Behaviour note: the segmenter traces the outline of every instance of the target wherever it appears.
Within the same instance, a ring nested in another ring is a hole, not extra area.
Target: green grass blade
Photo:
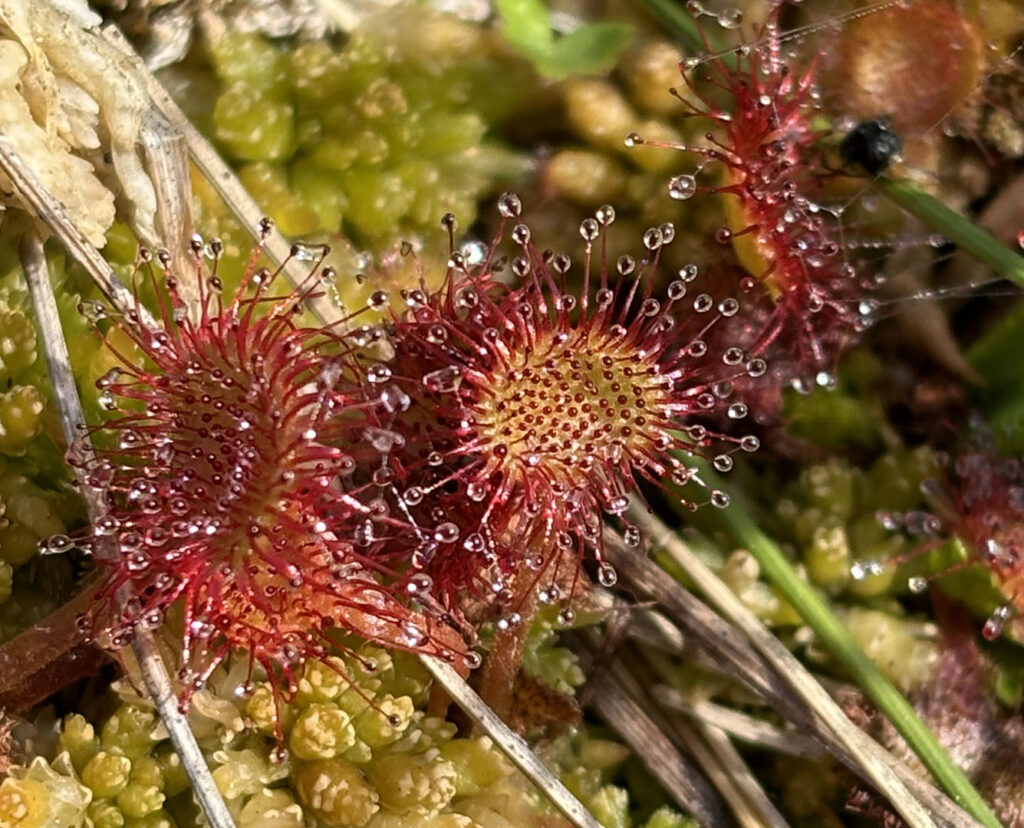
[[[968,360],[990,385],[1000,388],[1019,379],[1024,369],[1016,356],[1024,352],[1024,303],[1018,303],[997,322],[985,330],[966,352]]]
[[[693,55],[701,55],[709,52],[718,53],[726,48],[717,42],[712,32],[702,32],[695,19],[678,0],[639,0],[639,4],[650,14]],[[734,59],[730,56],[723,56],[729,60]]]
[[[882,177],[875,182],[878,189],[888,198],[960,247],[977,260],[992,267],[996,272],[1019,285],[1024,287],[1024,258],[959,213],[924,191],[911,181]]]

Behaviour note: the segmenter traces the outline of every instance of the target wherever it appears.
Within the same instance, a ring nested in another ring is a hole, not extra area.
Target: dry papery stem
[[[646,709],[658,711],[676,745],[691,752],[729,804],[739,824],[745,828],[763,827],[774,828],[785,828],[787,822],[774,806],[736,749],[720,730],[699,721],[666,715],[652,697],[650,690],[654,681],[639,682],[636,677],[652,671],[652,667],[634,652],[626,652],[615,669],[616,678]]]
[[[722,788],[741,825],[751,828],[788,828],[788,823],[776,808],[727,735],[720,729],[696,720],[689,727],[684,720],[678,719],[671,725],[679,737],[691,745],[699,745],[701,761],[707,766],[717,761],[720,769],[717,775],[721,777],[723,786],[728,784],[729,790]]]
[[[666,721],[655,721],[624,687],[615,668],[593,672],[598,659],[586,653],[601,648],[595,636],[581,631],[575,637],[582,646],[576,648],[582,657],[582,665],[592,671],[586,687],[589,707],[601,717],[631,747],[653,776],[680,806],[708,825],[733,825],[725,802],[702,774],[666,735],[668,729]]]
[[[736,626],[727,622],[681,586],[660,567],[610,538],[607,546],[609,558],[624,582],[642,595],[657,602],[664,613],[680,629],[685,639],[707,651],[720,665],[727,666],[733,679],[766,701],[806,735],[818,741],[833,756],[887,797],[911,826],[939,825],[954,828],[977,828],[978,822],[853,725],[816,679],[800,663],[667,526],[640,506],[633,506],[632,519],[657,548],[668,550],[703,592]],[[677,649],[679,641],[669,639],[669,645]]]
[[[799,757],[816,758],[829,754],[857,775],[864,777],[861,767],[840,738],[830,733],[790,689],[781,697],[755,694],[757,702],[772,707],[786,717],[789,727],[779,728],[721,705],[688,699],[676,689],[662,685],[654,685],[645,706],[659,705],[668,713],[680,713],[699,722],[710,724],[736,739],[761,748]],[[758,654],[750,647],[748,665],[730,664],[722,659],[713,634],[706,636],[686,635],[684,648],[684,633],[661,614],[641,611],[630,635],[641,642],[644,655],[661,675],[669,676],[669,663],[660,653],[666,652],[677,662],[684,652],[689,660],[712,673],[737,681],[749,691],[755,683],[745,669],[758,661]],[[946,796],[879,745],[865,736],[864,748],[890,765],[911,793],[929,810],[939,826],[946,828],[978,828],[979,823]],[[675,582],[654,564],[648,564],[652,571],[633,582],[635,588],[646,589],[648,584],[664,576],[668,581],[660,586],[670,590]],[[822,684],[833,693],[847,685],[823,680]],[[710,618],[719,618],[709,610]]]
[[[593,671],[603,647],[592,632],[582,631],[576,637],[593,655],[582,660],[592,670],[587,686],[588,706],[610,725],[637,754],[651,773],[680,806],[694,814],[705,824],[717,826],[739,825],[745,828],[785,828],[786,822],[769,803],[767,797],[732,747],[728,756],[720,755],[695,728],[679,719],[662,716],[625,669],[622,658],[617,659],[608,670]],[[699,772],[684,755],[684,751],[693,757],[703,773]],[[750,799],[751,786],[757,791]]]
[[[684,714],[705,726],[710,727],[750,745],[799,758],[819,759],[826,754],[820,743],[812,738],[788,728],[781,728],[723,705],[697,699],[691,699],[677,689],[664,685],[657,685],[651,689],[652,698],[664,708]],[[664,670],[657,655],[645,651],[646,656],[661,674],[667,674],[668,662],[664,662]]]
[[[600,824],[586,809],[542,763],[521,737],[514,733],[483,701],[450,665],[428,656],[420,656],[421,660],[433,677],[474,723],[496,743],[505,754],[545,795],[558,810],[578,828],[601,828]]]

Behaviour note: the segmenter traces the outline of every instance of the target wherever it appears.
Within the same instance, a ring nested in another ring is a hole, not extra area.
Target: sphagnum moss
[[[362,244],[385,247],[402,235],[418,235],[429,229],[444,210],[454,210],[471,224],[480,198],[500,181],[525,175],[530,164],[491,137],[492,125],[510,112],[538,84],[527,67],[504,51],[499,39],[482,27],[424,8],[408,7],[399,15],[370,16],[355,29],[343,47],[324,41],[302,43],[289,52],[255,34],[228,33],[208,45],[221,90],[213,107],[213,137],[237,165],[240,177],[288,235],[337,232],[343,225]],[[503,94],[491,94],[499,83]]]
[[[13,572],[35,556],[38,543],[49,536],[65,533],[65,523],[58,514],[66,499],[37,484],[40,444],[47,439],[43,435],[46,399],[49,393],[48,384],[39,373],[38,346],[34,324],[22,308],[26,300],[25,291],[17,270],[0,275],[0,599],[0,603],[11,595]],[[35,456],[24,462],[26,454]]]
[[[273,722],[263,702],[270,702],[270,686],[262,684],[246,699],[236,692],[245,674],[243,663],[230,672],[219,671],[195,698],[190,721],[239,828],[296,828],[311,821],[327,828],[506,828],[537,823],[548,808],[487,737],[458,738],[454,725],[424,713],[431,685],[427,672],[410,656],[363,644],[351,656],[335,659],[333,668],[311,661],[298,677],[299,691],[282,712],[291,758],[284,765],[273,763]],[[82,827],[88,817],[97,828],[149,828],[155,825],[183,828],[194,824],[195,813],[184,774],[154,716],[124,683],[122,703],[107,720],[94,724],[76,713],[62,719],[55,760],[36,759],[31,771],[16,768],[0,790],[0,819],[8,818],[25,803],[28,821],[12,823],[19,828],[42,828],[55,812],[50,804],[64,802],[61,828]],[[579,733],[561,738],[548,752],[548,762],[608,825],[630,826],[628,793],[609,783],[611,772],[629,753],[623,746]],[[691,823],[664,808],[643,825],[647,828],[690,828]],[[337,740],[339,722],[346,737]]]
[[[37,354],[35,330],[30,320],[23,311],[6,309],[4,303],[0,299],[0,390],[0,439],[0,454],[15,455],[23,454],[28,445],[42,430],[42,418],[45,398],[39,388],[31,384],[20,384],[36,361]]]

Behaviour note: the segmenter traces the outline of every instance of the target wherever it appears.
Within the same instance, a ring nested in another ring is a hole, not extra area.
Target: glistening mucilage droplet
[[[376,507],[376,481],[338,485],[338,480],[366,480],[368,475],[355,475],[350,449],[368,442],[384,455],[400,448],[403,437],[381,427],[381,419],[405,407],[401,387],[386,394],[391,368],[379,362],[365,368],[354,356],[355,345],[332,327],[300,327],[292,310],[320,277],[316,271],[290,294],[270,300],[253,264],[235,297],[214,297],[206,291],[207,307],[195,318],[174,311],[186,307],[171,276],[144,266],[141,273],[171,297],[154,332],[120,320],[118,334],[146,356],[137,364],[125,360],[131,348],[111,349],[119,365],[99,381],[114,400],[109,418],[98,428],[96,458],[85,461],[87,479],[102,487],[110,512],[96,520],[84,542],[115,551],[94,558],[103,576],[87,623],[97,636],[123,647],[136,630],[154,628],[172,603],[181,602],[188,622],[183,631],[184,706],[213,668],[237,648],[259,662],[274,681],[275,691],[288,693],[304,661],[326,657],[334,645],[327,632],[337,629],[389,646],[411,649],[451,659],[466,651],[458,639],[440,634],[444,621],[409,607],[395,587],[374,578],[377,537],[371,520],[386,516],[393,531],[401,527],[401,514]],[[46,551],[63,549],[71,539],[50,538]],[[209,289],[213,275],[199,272],[200,282]],[[421,594],[429,591],[423,578],[418,583]],[[385,306],[386,296],[370,303]]]
[[[429,557],[419,556],[420,570],[432,575],[434,597],[458,618],[463,594],[496,595],[504,592],[507,574],[526,568],[535,577],[574,572],[588,548],[602,554],[602,519],[622,520],[638,478],[700,480],[690,474],[678,452],[706,452],[722,468],[733,463],[730,454],[708,448],[719,441],[755,450],[757,441],[727,438],[704,424],[698,440],[689,429],[696,420],[725,423],[746,413],[730,382],[743,369],[743,351],[725,361],[723,338],[697,340],[740,309],[739,300],[700,293],[691,306],[679,302],[697,269],[687,267],[666,298],[652,295],[659,256],[676,235],[671,224],[648,229],[644,237],[645,256],[604,256],[611,266],[592,270],[589,290],[578,294],[560,287],[562,275],[573,269],[569,254],[540,252],[523,217],[521,200],[505,196],[499,206],[503,238],[479,262],[451,272],[443,289],[425,294],[388,324],[388,338],[394,349],[391,383],[417,401],[415,417],[397,417],[388,427],[405,435],[405,449],[387,458],[396,478],[406,482],[402,503],[433,547]],[[602,246],[614,213],[605,206],[579,226],[587,247]],[[489,270],[487,262],[501,259],[510,247],[514,283],[510,286]],[[470,284],[476,297],[472,308],[460,307],[459,295]],[[400,560],[402,542],[420,549],[422,537],[399,538],[393,554]],[[641,543],[636,527],[623,528],[627,545]],[[728,496],[715,490],[706,499],[723,508]],[[598,567],[599,578],[612,583],[613,569]]]

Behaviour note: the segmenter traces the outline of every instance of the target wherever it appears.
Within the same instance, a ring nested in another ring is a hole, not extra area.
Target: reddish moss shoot
[[[993,639],[1000,636],[1008,620],[1024,613],[1024,471],[1018,459],[999,458],[991,449],[975,448],[959,456],[954,463],[955,481],[950,488],[956,516],[952,530],[967,545],[970,555],[968,563],[981,564],[990,570],[1005,601],[997,607],[985,623],[982,632],[985,638]]]
[[[827,384],[840,351],[867,322],[873,305],[859,302],[864,290],[845,254],[843,237],[834,216],[814,199],[822,187],[816,145],[823,133],[814,123],[818,110],[814,61],[802,74],[793,72],[794,60],[785,52],[777,21],[779,2],[753,41],[729,52],[685,60],[680,66],[688,92],[671,90],[688,109],[688,115],[708,121],[715,129],[705,135],[707,146],[661,145],[633,134],[625,138],[628,146],[650,143],[696,154],[703,159],[695,174],[679,174],[669,182],[669,196],[684,201],[701,192],[725,194],[726,225],[715,234],[719,243],[730,244],[748,274],[739,285],[744,292],[764,291],[775,304],[750,351],[768,357],[776,372],[781,371],[800,388],[814,381]],[[719,173],[714,185],[699,185],[697,178],[707,165]]]
[[[904,529],[912,534],[930,538],[919,547],[888,563],[902,564],[921,554],[937,548],[952,536],[962,542],[966,555],[962,560],[929,576],[917,575],[910,578],[908,586],[912,592],[924,592],[934,577],[947,575],[967,567],[980,566],[988,570],[1003,600],[992,612],[982,628],[982,635],[988,639],[999,638],[1008,622],[1012,622],[1018,635],[1023,628],[1019,624],[1024,615],[1024,467],[1019,459],[1000,457],[988,428],[975,421],[969,444],[955,459],[943,479],[930,478],[921,485],[935,505],[934,511],[879,512],[877,517],[887,529]],[[858,566],[854,578],[881,568],[881,563],[864,567]]]
[[[387,424],[407,450],[390,454],[403,507],[415,521],[433,528],[414,540],[413,571],[430,575],[436,597],[456,616],[463,594],[502,600],[512,606],[498,626],[517,621],[515,610],[527,587],[536,586],[543,602],[573,595],[586,549],[595,551],[598,579],[607,586],[615,582],[615,570],[602,559],[604,515],[621,520],[638,481],[700,482],[685,458],[689,452],[711,453],[714,445],[731,440],[713,462],[723,472],[732,467],[732,452],[758,448],[756,437],[724,438],[701,423],[713,417],[743,419],[748,408],[731,393],[734,378],[764,373],[765,363],[734,348],[710,349],[705,335],[721,320],[739,311],[734,298],[687,297],[691,268],[669,285],[666,299],[655,298],[652,287],[661,248],[674,238],[671,224],[646,232],[644,259],[624,256],[609,264],[604,229],[614,220],[614,210],[605,206],[579,227],[586,245],[579,289],[569,288],[571,258],[537,250],[528,227],[519,222],[521,203],[508,193],[498,201],[503,223],[494,244],[479,263],[453,252],[445,284],[438,292],[406,292],[407,311],[393,318],[390,332],[395,351],[390,380],[403,390],[410,409]],[[497,280],[504,261],[499,251],[505,231],[516,250],[511,262],[514,287]],[[637,547],[641,540],[637,527],[622,524],[626,543]],[[714,489],[706,497],[719,508],[729,503],[726,493]],[[509,576],[527,570],[511,592]],[[560,620],[571,624],[573,611],[565,606]]]
[[[372,563],[375,545],[397,526],[376,501],[374,487],[349,484],[355,463],[348,449],[362,439],[364,412],[376,403],[363,400],[348,339],[331,327],[301,327],[296,314],[330,273],[314,271],[307,283],[284,296],[267,295],[275,273],[257,268],[258,248],[237,295],[225,304],[216,270],[219,243],[204,247],[213,258],[212,274],[202,264],[203,242],[193,244],[200,292],[198,321],[190,319],[170,273],[160,290],[151,265],[145,265],[162,300],[157,330],[147,330],[134,318],[115,322],[144,354],[144,368],[117,354],[122,364],[99,380],[102,404],[115,414],[93,433],[100,447],[87,468],[90,483],[103,491],[110,511],[94,524],[88,543],[105,578],[89,623],[96,638],[116,649],[126,645],[136,629],[160,627],[170,606],[181,602],[184,617],[181,677],[183,707],[233,649],[245,651],[285,694],[294,690],[297,672],[305,660],[324,658],[336,645],[331,631],[349,632],[374,642],[452,660],[466,656],[460,641],[433,618],[406,607],[380,581]],[[366,523],[376,522],[378,541],[367,538]],[[170,258],[162,251],[155,258],[165,271]]]

